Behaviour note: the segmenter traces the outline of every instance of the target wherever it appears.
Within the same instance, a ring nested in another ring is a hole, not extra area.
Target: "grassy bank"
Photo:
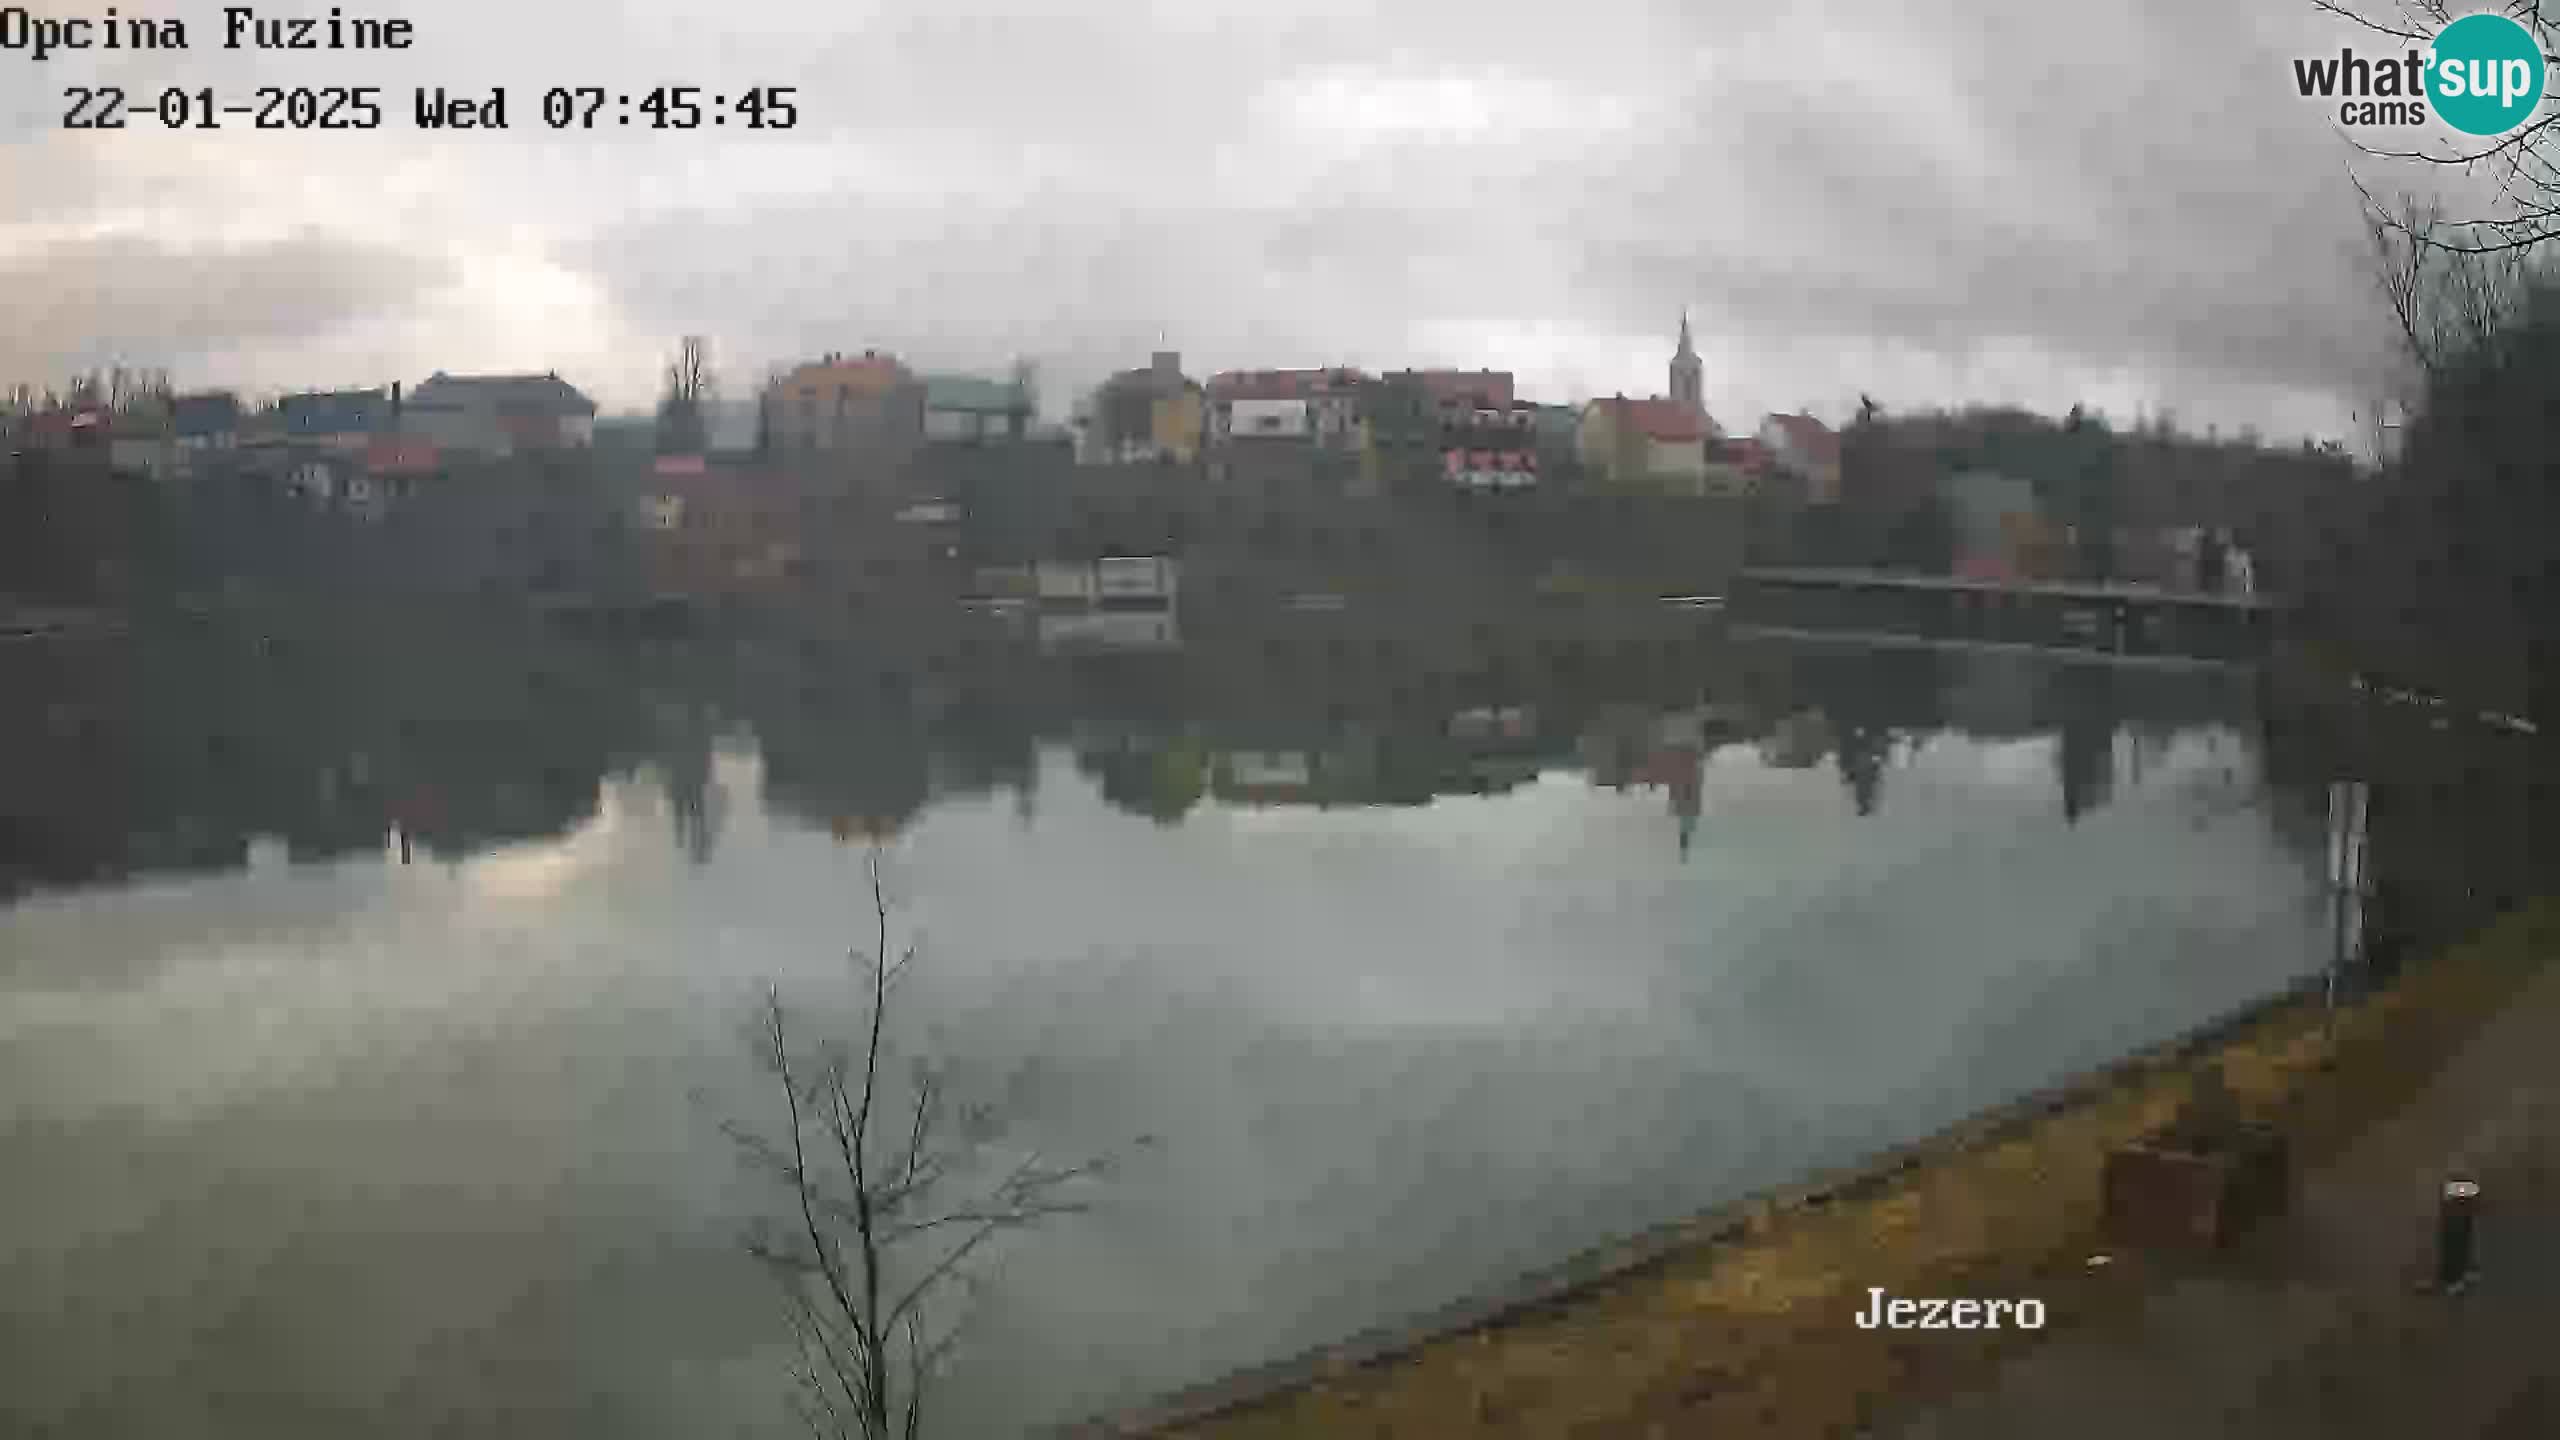
[[[2147,1277],[2141,1262],[2089,1266],[2102,1241],[2098,1176],[2108,1149],[2170,1119],[2205,1066],[2218,1066],[2248,1116],[2285,1127],[2301,1160],[2314,1163],[2399,1106],[2560,942],[2560,906],[2544,904],[2514,914],[2338,1017],[2333,1029],[2318,997],[2285,1001],[2206,1045],[2141,1057],[2059,1097],[1948,1140],[1918,1147],[1842,1188],[1777,1198],[1703,1220],[1659,1258],[1572,1296],[1358,1366],[1336,1366],[1284,1391],[1155,1433],[1237,1440],[1278,1436],[1605,1435],[1831,1437],[1960,1384],[2014,1346],[2033,1344],[2133,1301]],[[1902,1296],[2042,1297],[2052,1313],[2046,1331],[1951,1335],[1862,1331],[1852,1321],[1871,1286]]]

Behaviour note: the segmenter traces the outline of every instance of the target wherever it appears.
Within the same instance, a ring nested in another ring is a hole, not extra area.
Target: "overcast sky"
[[[375,384],[447,371],[560,369],[611,410],[645,405],[676,335],[704,331],[737,394],[773,361],[879,345],[928,366],[999,370],[1018,352],[1040,362],[1049,409],[1108,370],[1177,347],[1193,375],[1233,366],[1463,364],[1513,369],[1536,399],[1656,393],[1682,306],[1694,316],[1710,407],[1729,423],[1800,406],[1837,421],[1868,391],[1891,409],[1974,399],[2175,411],[2183,423],[2337,435],[2382,382],[2389,330],[2365,268],[2345,143],[2326,108],[2291,93],[2290,57],[2335,52],[2345,32],[2298,0],[2054,4],[2047,0],[1830,0],[1809,4],[1317,0],[888,8],[839,0],[341,3],[415,24],[416,48],[394,56],[226,53],[215,4],[123,0],[122,14],[185,17],[191,51],[0,58],[0,375],[44,379],[89,363],[167,364],[182,386]],[[165,86],[386,85],[387,125],[376,133],[61,131],[62,86],[103,82],[150,102]],[[799,130],[556,136],[541,124],[542,89],[566,85],[799,86]],[[427,135],[409,121],[412,85],[510,88],[509,132]],[[56,3],[37,13],[98,17],[105,5]]]

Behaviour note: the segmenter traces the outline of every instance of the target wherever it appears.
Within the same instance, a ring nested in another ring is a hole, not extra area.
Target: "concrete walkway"
[[[2016,1355],[1979,1386],[1925,1414],[1869,1432],[1902,1440],[2155,1439],[2166,1436],[2560,1438],[2560,969],[2533,979],[2406,1107],[2298,1177],[2291,1212],[2220,1256],[2177,1260],[2126,1256],[2127,1280],[2149,1290],[2140,1300]],[[2481,1181],[2478,1279],[2457,1297],[2418,1293],[2432,1269],[2436,1196],[2444,1176],[2460,1168]]]

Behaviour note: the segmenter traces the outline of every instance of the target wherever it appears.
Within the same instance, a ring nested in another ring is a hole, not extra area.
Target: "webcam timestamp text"
[[[383,129],[404,111],[414,128],[425,130],[501,130],[515,128],[516,117],[549,130],[782,131],[799,126],[798,86],[721,87],[665,86],[629,91],[596,86],[548,86],[534,104],[519,106],[505,86],[479,92],[427,85],[408,90],[405,108],[393,104],[382,86],[261,87],[245,93],[172,86],[150,94],[107,85],[66,87],[61,128],[68,130],[221,130],[366,131]]]

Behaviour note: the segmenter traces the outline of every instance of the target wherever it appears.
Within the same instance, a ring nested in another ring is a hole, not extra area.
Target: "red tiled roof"
[[[366,466],[369,472],[377,474],[414,474],[432,472],[437,465],[437,450],[432,443],[420,438],[378,438],[369,444],[366,451]]]
[[[1470,470],[1489,470],[1528,473],[1537,472],[1537,458],[1534,452],[1449,449],[1442,452],[1445,472],[1454,475]]]
[[[101,407],[83,407],[58,409],[36,413],[28,417],[27,433],[36,437],[62,439],[77,433],[84,435],[105,435],[112,427],[110,414]]]
[[[1711,422],[1708,416],[1673,400],[1657,397],[1648,399],[1611,398],[1592,402],[1617,418],[1622,417],[1650,439],[1664,443],[1689,443],[1703,441],[1707,436]]]
[[[1837,462],[1840,457],[1840,440],[1837,433],[1810,416],[1798,414],[1779,414],[1768,417],[1787,436],[1789,443],[1809,458],[1819,463]]]

